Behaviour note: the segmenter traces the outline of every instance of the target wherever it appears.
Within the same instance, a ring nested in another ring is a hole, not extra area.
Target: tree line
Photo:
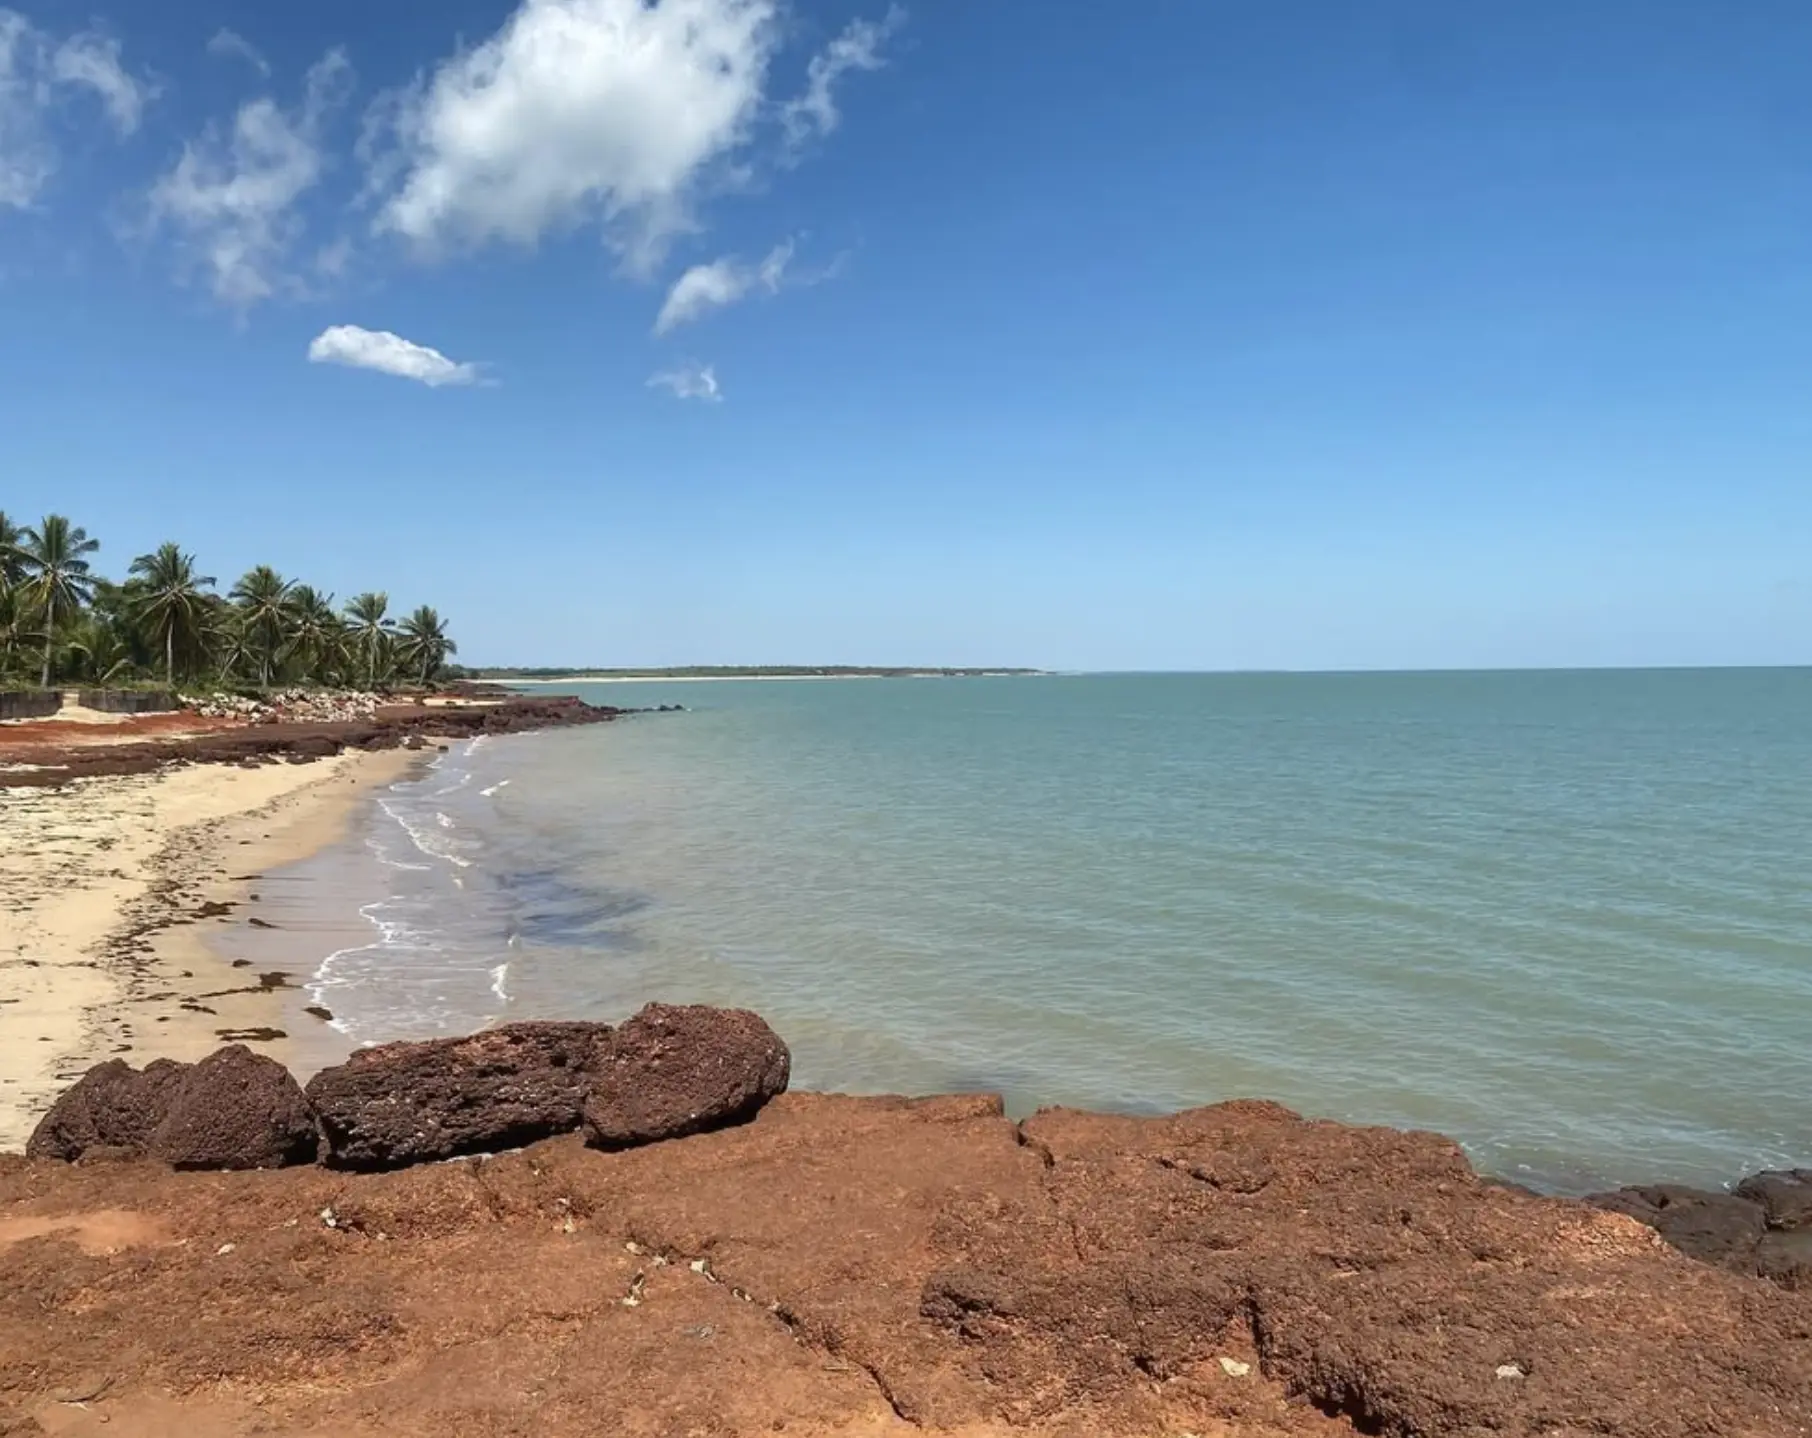
[[[159,678],[171,688],[199,683],[233,687],[285,684],[377,688],[402,680],[431,684],[457,650],[439,613],[424,604],[399,622],[389,615],[388,595],[380,591],[363,592],[336,609],[334,596],[257,565],[221,595],[215,577],[199,574],[194,556],[171,541],[132,560],[123,583],[96,574],[91,561],[100,544],[63,515],[48,515],[36,526],[20,526],[0,511],[0,680],[108,684]]]

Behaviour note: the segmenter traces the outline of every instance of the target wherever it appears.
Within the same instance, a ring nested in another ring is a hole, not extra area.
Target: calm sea
[[[359,934],[322,962],[312,990],[353,1042],[462,1032],[499,1017],[622,1016],[650,998],[751,1005],[791,1042],[797,1085],[863,1091],[1000,1090],[1016,1110],[1056,1102],[1148,1112],[1256,1094],[1319,1116],[1438,1129],[1463,1141],[1481,1168],[1562,1191],[1661,1177],[1710,1182],[1812,1156],[1812,670],[1307,676],[1131,676],[593,686],[573,691],[616,705],[684,703],[689,713],[457,746],[424,777],[383,794],[352,839],[288,875],[322,904],[359,905]]]

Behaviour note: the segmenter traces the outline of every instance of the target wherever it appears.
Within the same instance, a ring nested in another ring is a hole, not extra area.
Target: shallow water
[[[461,1032],[498,1017],[622,1015],[650,998],[747,1004],[764,1012],[793,1045],[797,1084],[857,1091],[995,1088],[1021,1109],[1052,1101],[1148,1111],[1258,1094],[1320,1116],[1439,1129],[1462,1140],[1483,1168],[1560,1190],[1662,1177],[1711,1182],[1812,1155],[1812,670],[1309,676],[1135,676],[610,686],[576,691],[602,703],[685,703],[691,712],[457,746],[425,776],[384,793],[349,842],[280,877],[363,931],[320,963],[310,990],[352,1042]]]

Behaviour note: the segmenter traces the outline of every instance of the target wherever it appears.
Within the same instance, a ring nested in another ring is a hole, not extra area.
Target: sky
[[[1069,669],[1391,668],[1812,663],[1812,5],[1641,0],[1465,6],[1431,0],[1203,0],[1128,5],[857,0],[455,0],[428,5],[232,0],[0,0],[0,509],[22,520],[63,511],[101,540],[104,572],[175,538],[222,584],[258,562],[342,595],[385,587],[397,609],[436,604],[471,664],[1020,664]]]

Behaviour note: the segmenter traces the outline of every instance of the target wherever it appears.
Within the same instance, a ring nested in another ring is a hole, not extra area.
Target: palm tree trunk
[[[172,691],[175,689],[174,672],[174,626],[172,622],[167,628],[166,635],[166,670],[167,682]]]

